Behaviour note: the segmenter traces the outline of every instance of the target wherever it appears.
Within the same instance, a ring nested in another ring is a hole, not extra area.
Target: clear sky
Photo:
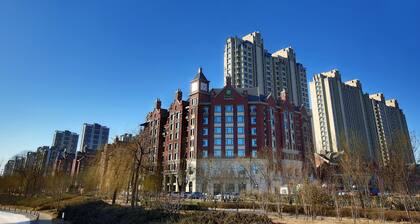
[[[215,1],[109,1],[99,0],[59,1],[1,0],[0,5],[0,159],[6,160],[14,154],[26,150],[35,150],[38,146],[51,144],[54,131],[66,129],[80,133],[84,122],[97,122],[109,126],[112,136],[126,132],[133,132],[144,119],[146,112],[152,109],[155,98],[160,96],[165,107],[172,101],[176,89],[181,88],[188,96],[188,85],[200,65],[213,87],[220,87],[223,82],[223,51],[225,39],[229,36],[241,36],[254,31],[260,31],[264,39],[265,47],[272,52],[290,45],[295,48],[298,59],[307,69],[309,79],[313,74],[337,68],[342,72],[343,81],[356,78],[362,81],[364,90],[371,93],[383,92],[387,98],[397,98],[407,117],[409,128],[420,133],[419,83],[420,37],[420,1],[331,1]]]

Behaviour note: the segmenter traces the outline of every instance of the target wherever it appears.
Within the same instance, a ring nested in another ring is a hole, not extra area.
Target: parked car
[[[190,192],[185,192],[182,194],[182,198],[189,199],[192,193]]]
[[[190,194],[188,198],[191,199],[205,199],[205,195],[203,193],[199,192],[194,192]]]

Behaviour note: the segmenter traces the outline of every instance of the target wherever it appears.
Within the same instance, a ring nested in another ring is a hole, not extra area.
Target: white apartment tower
[[[341,76],[338,70],[332,70],[327,72],[321,73],[314,76],[310,84],[313,123],[314,129],[314,139],[317,153],[323,154],[329,152],[341,152],[344,148],[345,144],[348,144],[350,148],[361,147],[366,158],[372,158],[374,157],[368,122],[368,118],[366,114],[364,96],[361,84],[358,80],[352,80],[345,83],[341,82]]]
[[[320,154],[325,154],[331,152],[342,152],[347,145],[350,150],[357,150],[366,159],[375,161],[379,164],[385,164],[390,158],[389,145],[395,144],[394,140],[402,139],[407,147],[403,148],[406,155],[406,160],[409,164],[415,160],[412,151],[405,117],[396,100],[394,99],[385,101],[383,94],[376,94],[370,95],[363,93],[362,86],[359,80],[353,80],[343,83],[341,77],[339,70],[332,70],[327,72],[316,74],[310,84],[314,138],[316,152]]]
[[[377,139],[376,147],[379,155],[378,159],[381,164],[387,164],[392,157],[392,153],[391,151],[396,149],[401,150],[400,152],[404,153],[404,158],[407,163],[414,163],[415,161],[414,155],[411,144],[405,116],[400,108],[396,99],[385,100],[383,93],[369,94],[367,103],[372,109],[374,117],[376,135]]]
[[[285,89],[288,93],[290,101],[297,105],[303,105],[309,109],[309,100],[307,83],[306,70],[303,65],[297,62],[294,50],[290,47],[280,50],[272,54],[267,51],[264,47],[263,40],[259,32],[253,32],[241,38],[235,37],[229,37],[226,41],[224,53],[224,75],[226,83],[226,77],[231,77],[232,85],[238,88],[246,88],[257,87],[260,95],[265,95],[272,94],[276,97],[280,97],[281,91]]]

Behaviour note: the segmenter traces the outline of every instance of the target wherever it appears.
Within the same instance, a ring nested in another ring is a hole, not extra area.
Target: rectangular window
[[[203,112],[204,114],[208,114],[209,110],[209,107],[203,107]]]
[[[252,113],[256,113],[257,111],[257,109],[255,105],[251,105],[253,106],[250,106],[250,112]]]
[[[214,157],[221,157],[221,149],[214,149]]]
[[[243,149],[239,149],[238,152],[238,157],[245,157],[245,150]]]
[[[208,124],[208,117],[203,117],[203,124],[206,125]]]
[[[257,134],[257,130],[254,126],[252,129],[251,127],[251,133],[252,135],[256,135]]]
[[[207,150],[203,150],[202,152],[202,156],[203,158],[207,158],[208,156],[208,151]]]
[[[226,157],[234,157],[233,149],[226,149]]]
[[[214,131],[216,135],[217,134],[221,134],[221,128],[219,127],[215,127]]]
[[[225,119],[226,119],[226,123],[233,123],[233,116],[226,116]]]
[[[221,145],[221,138],[215,138],[215,145]]]
[[[207,147],[208,145],[208,140],[207,139],[203,139],[202,144],[203,147]]]
[[[215,107],[215,111],[216,113],[220,113],[221,111],[221,106],[220,105],[216,105]]]
[[[231,105],[226,105],[225,108],[225,112],[233,112],[233,106]]]
[[[253,116],[251,118],[251,124],[255,125],[257,122],[256,123],[256,118],[257,117]]]
[[[257,151],[256,150],[252,150],[252,157],[255,158],[257,157]]]
[[[244,112],[244,105],[237,105],[237,112]]]
[[[244,116],[240,115],[241,116],[237,116],[237,123],[243,123],[244,121]]]
[[[252,147],[257,147],[257,139],[253,138],[252,141]]]
[[[226,134],[233,134],[233,128],[231,127],[226,127]]]
[[[242,127],[238,127],[237,131],[238,129],[238,134],[244,134],[244,128]]]
[[[207,136],[208,134],[208,128],[203,128],[203,136]]]
[[[233,138],[226,138],[225,142],[227,146],[228,145],[233,145]]]
[[[238,138],[238,145],[245,145],[245,141],[244,138]]]
[[[215,116],[214,121],[214,123],[221,123],[221,116]]]

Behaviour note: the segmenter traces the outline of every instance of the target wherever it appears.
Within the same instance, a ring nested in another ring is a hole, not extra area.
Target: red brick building
[[[148,131],[150,131],[150,138],[152,147],[152,152],[149,158],[153,165],[152,170],[160,176],[162,172],[162,161],[165,141],[164,134],[165,129],[164,129],[168,116],[168,111],[161,108],[161,102],[158,98],[155,103],[155,107],[153,111],[149,113],[146,118],[146,122]]]
[[[188,101],[183,101],[181,92],[177,91],[176,98],[168,110],[169,117],[165,127],[165,149],[162,155],[163,159],[164,190],[169,191],[178,191],[180,186],[185,187],[185,191],[194,192],[198,191],[211,193],[228,192],[238,192],[244,190],[256,188],[260,190],[276,189],[280,191],[280,185],[284,185],[286,180],[281,174],[287,169],[288,175],[297,178],[302,178],[303,161],[306,155],[312,155],[312,142],[310,117],[303,106],[297,107],[289,102],[286,92],[282,92],[280,99],[270,95],[266,96],[259,94],[257,88],[236,88],[232,86],[230,80],[226,80],[226,84],[223,88],[209,89],[209,82],[200,69],[190,84],[190,93]],[[262,175],[264,163],[267,167],[269,162],[273,172],[269,174],[270,180],[263,180]]]
[[[184,173],[186,168],[185,163],[187,143],[188,127],[188,101],[182,101],[182,92],[178,89],[176,92],[174,100],[168,109],[168,116],[165,128],[165,139],[163,157],[163,184],[165,187],[165,191],[171,192],[172,191],[178,191],[178,188],[184,184],[184,178],[182,174]]]

